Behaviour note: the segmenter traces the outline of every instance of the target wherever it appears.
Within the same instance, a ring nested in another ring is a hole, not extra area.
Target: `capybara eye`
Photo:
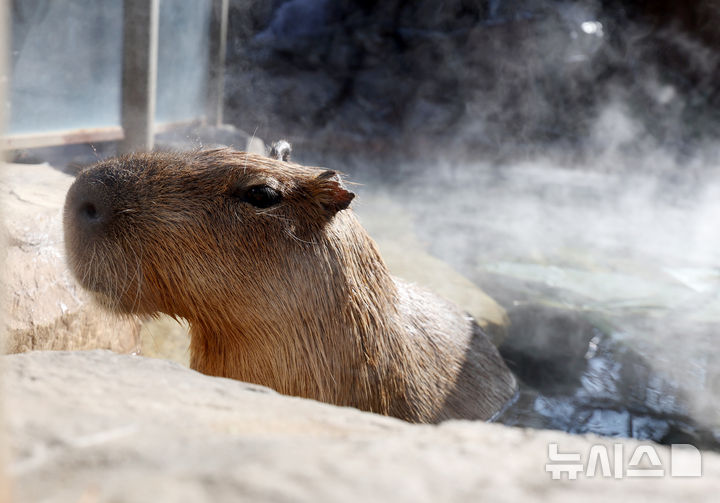
[[[242,200],[251,204],[259,208],[266,208],[278,204],[282,198],[280,192],[266,185],[257,185],[247,189],[243,195]]]

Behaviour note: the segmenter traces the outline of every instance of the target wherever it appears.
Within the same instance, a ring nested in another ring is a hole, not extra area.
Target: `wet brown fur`
[[[201,372],[265,385],[284,393],[354,407],[417,422],[435,422],[450,418],[488,419],[513,396],[516,382],[488,338],[456,307],[419,288],[390,276],[373,242],[347,206],[353,196],[334,173],[228,149],[195,152],[136,154],[102,162],[81,173],[68,195],[65,212],[66,247],[69,266],[84,287],[92,291],[103,304],[119,313],[152,314],[160,312],[187,319],[191,327],[191,367]],[[85,233],[76,219],[77,203],[96,186],[113,210],[112,220],[99,234]],[[238,187],[266,184],[281,192],[283,199],[279,205],[261,209],[231,197]]]

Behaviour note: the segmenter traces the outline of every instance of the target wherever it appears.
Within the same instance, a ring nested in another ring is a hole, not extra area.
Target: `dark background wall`
[[[599,117],[611,106],[619,107],[638,121],[637,144],[650,143],[670,146],[680,157],[720,133],[720,92],[717,84],[720,73],[720,7],[718,2],[628,1],[617,0],[564,2],[546,0],[434,1],[282,0],[251,2],[231,1],[228,95],[228,121],[268,139],[284,136],[309,149],[340,152],[361,150],[368,154],[430,155],[446,148],[469,155],[522,155],[554,147],[584,153],[599,148],[593,132]]]

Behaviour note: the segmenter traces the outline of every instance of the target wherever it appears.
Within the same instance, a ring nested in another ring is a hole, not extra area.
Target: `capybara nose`
[[[66,199],[65,216],[67,224],[73,227],[80,233],[98,233],[111,221],[114,211],[111,197],[107,188],[101,181],[91,178],[79,177],[70,189]]]

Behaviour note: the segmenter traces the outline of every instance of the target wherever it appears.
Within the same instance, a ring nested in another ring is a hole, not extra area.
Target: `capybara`
[[[81,172],[67,194],[64,212],[65,245],[70,268],[82,286],[114,312],[144,315],[163,313],[189,321],[191,367],[206,374],[237,379],[268,386],[280,392],[398,417],[412,422],[436,422],[450,418],[489,419],[513,397],[517,384],[498,352],[473,319],[453,305],[420,288],[390,275],[375,245],[348,207],[354,197],[335,171],[303,166],[278,159],[223,148],[181,153],[140,153],[102,161]]]

